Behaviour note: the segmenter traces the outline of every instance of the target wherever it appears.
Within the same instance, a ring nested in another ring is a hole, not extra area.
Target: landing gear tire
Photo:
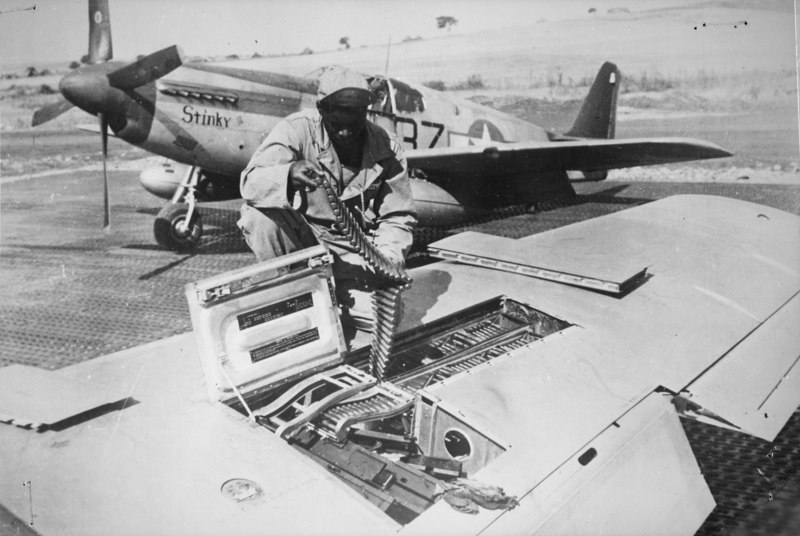
[[[183,230],[188,212],[188,206],[184,204],[168,204],[162,208],[154,222],[154,233],[157,243],[167,249],[175,251],[187,251],[193,249],[199,242],[203,233],[203,229],[200,215],[195,212],[185,231]]]

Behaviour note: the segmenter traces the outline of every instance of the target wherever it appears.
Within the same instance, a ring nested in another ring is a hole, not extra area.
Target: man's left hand
[[[387,248],[379,248],[379,252],[383,257],[387,261],[399,269],[404,269],[405,265],[405,258],[402,254]]]

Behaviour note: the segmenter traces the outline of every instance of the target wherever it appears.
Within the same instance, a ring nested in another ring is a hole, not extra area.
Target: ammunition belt
[[[380,381],[383,381],[392,347],[395,332],[401,316],[401,293],[410,286],[411,279],[402,268],[386,259],[364,233],[356,219],[339,197],[330,183],[322,175],[315,178],[316,185],[326,193],[326,198],[335,218],[334,227],[345,236],[353,247],[377,273],[385,279],[386,283],[372,293],[373,320],[370,363],[370,373]]]

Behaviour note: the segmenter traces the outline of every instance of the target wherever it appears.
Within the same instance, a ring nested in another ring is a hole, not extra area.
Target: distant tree
[[[450,32],[452,27],[458,23],[457,19],[451,16],[440,16],[436,18],[437,28],[441,29],[446,28],[448,29],[448,33]]]
[[[29,77],[33,77],[38,76],[38,71],[36,67],[30,66],[26,68],[26,76]]]
[[[80,62],[76,61],[73,60],[69,65],[68,68],[72,70],[74,70],[80,67]]]
[[[81,56],[80,62],[83,64],[88,64],[89,58],[88,54]]]
[[[263,57],[260,53],[256,52],[254,52],[251,57],[252,58],[261,58]]]
[[[349,49],[350,47],[349,37],[345,36],[346,37],[341,37],[339,40],[339,44],[345,47],[345,49]]]
[[[301,55],[311,55],[314,53],[312,49],[308,47],[306,47],[301,53]]]
[[[443,91],[447,90],[445,81],[439,80],[432,80],[430,81],[423,82],[423,85],[432,89],[439,91]]]

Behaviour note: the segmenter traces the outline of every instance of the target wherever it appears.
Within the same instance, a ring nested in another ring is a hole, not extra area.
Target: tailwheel
[[[162,208],[154,222],[154,233],[157,243],[167,249],[177,251],[185,251],[193,249],[201,239],[203,231],[200,213],[193,211],[189,216],[189,206],[185,204],[174,204],[170,203]]]

